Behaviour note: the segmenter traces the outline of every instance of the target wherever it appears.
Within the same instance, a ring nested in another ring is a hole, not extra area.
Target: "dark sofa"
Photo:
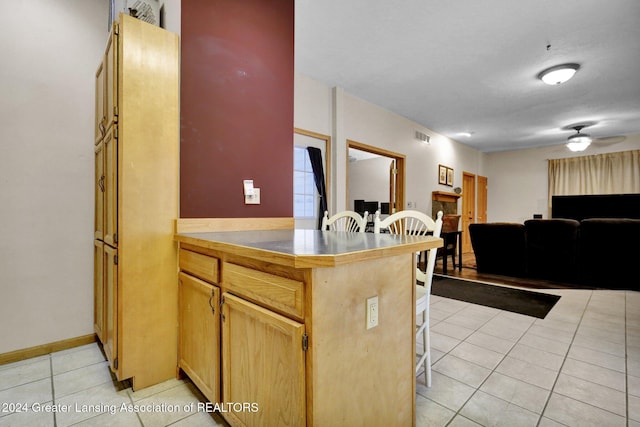
[[[605,219],[585,219],[579,222],[571,219],[537,219],[527,220],[524,224],[514,223],[500,223],[470,224],[469,229],[470,237],[475,255],[478,272],[518,277],[526,277],[561,282],[566,284],[599,288],[640,290],[640,281],[630,267],[640,260],[640,219],[629,219],[607,218]]]

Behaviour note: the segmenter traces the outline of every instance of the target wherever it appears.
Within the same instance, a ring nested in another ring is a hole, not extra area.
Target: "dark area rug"
[[[560,298],[560,296],[493,285],[434,275],[432,283],[432,294],[439,296],[509,311],[543,319]]]

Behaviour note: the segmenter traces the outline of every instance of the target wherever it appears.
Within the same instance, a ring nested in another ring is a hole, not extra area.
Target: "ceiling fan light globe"
[[[573,141],[567,142],[567,146],[572,152],[576,152],[583,151],[590,145],[591,141],[589,138],[587,140]]]
[[[573,77],[579,68],[579,64],[564,64],[558,66],[552,67],[543,71],[539,74],[539,78],[545,83],[549,85],[556,85],[561,84],[567,81]]]

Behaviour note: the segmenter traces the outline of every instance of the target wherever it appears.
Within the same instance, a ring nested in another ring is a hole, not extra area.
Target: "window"
[[[294,217],[299,218],[315,218],[317,211],[317,194],[312,167],[306,147],[294,146]]]

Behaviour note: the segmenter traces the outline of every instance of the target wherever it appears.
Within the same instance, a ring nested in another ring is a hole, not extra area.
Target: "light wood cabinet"
[[[220,402],[220,288],[209,284],[188,274],[179,273],[179,350],[178,363],[180,368],[186,373],[205,396],[212,402]]]
[[[118,274],[117,263],[117,250],[107,244],[103,245],[104,251],[104,303],[103,301],[104,318],[103,347],[111,368],[115,372],[117,372],[118,366],[117,350],[118,346],[118,283],[117,278]]]
[[[104,242],[111,246],[116,247],[118,240],[118,149],[117,126],[110,128],[102,142],[104,163],[103,168],[103,177],[101,187],[103,198],[103,211],[102,215],[103,225],[103,238]]]
[[[179,41],[176,35],[134,18],[121,14],[109,37],[104,56],[96,74],[96,134],[100,139],[95,146],[96,189],[95,238],[102,243],[104,252],[102,286],[97,272],[95,288],[96,330],[101,329],[97,322],[103,315],[104,321],[100,337],[112,369],[119,380],[132,378],[135,390],[175,377],[178,341],[178,299],[176,262],[177,246],[173,239],[173,223],[178,214],[179,112]]]
[[[304,319],[304,283],[299,280],[295,280],[231,263],[224,263],[224,279],[225,289],[249,300],[261,303],[272,310],[292,317],[299,320]]]
[[[105,165],[104,150],[104,141],[100,139],[100,142],[96,145],[94,150],[95,158],[95,163],[94,168],[95,172],[94,187],[95,200],[94,211],[94,238],[103,241],[104,239],[104,212],[105,190],[105,180],[106,178],[104,169]]]
[[[103,120],[104,132],[106,133],[112,125],[118,121],[118,104],[119,78],[118,74],[119,70],[119,64],[118,62],[120,45],[119,40],[119,35],[120,27],[118,23],[114,23],[114,26],[109,36],[104,58],[105,78],[104,105],[104,116]]]
[[[304,325],[267,309],[244,300],[229,293],[225,293],[223,299],[222,345],[223,381],[223,401],[255,403],[257,407],[253,410],[232,411],[224,415],[233,426],[306,426],[305,376]]]
[[[272,268],[278,275],[248,266],[222,261],[218,257],[182,248],[179,252],[179,286],[180,340],[179,365],[211,402],[240,402],[258,405],[238,411],[225,412],[224,417],[234,426],[306,426],[305,373],[305,324],[299,320],[303,318],[304,283],[300,275],[286,277],[287,269]],[[224,292],[221,301],[219,292]]]
[[[94,125],[95,129],[95,145],[104,137],[106,129],[105,128],[105,92],[106,88],[105,83],[105,73],[104,60],[98,68],[96,73],[95,88],[95,121]]]
[[[104,137],[111,126],[118,121],[118,95],[117,78],[118,67],[117,65],[118,53],[117,49],[119,28],[117,21],[113,26],[112,30],[109,35],[103,59],[96,72],[95,87],[95,145]]]
[[[105,292],[105,277],[104,260],[105,262],[104,243],[100,240],[95,239],[94,242],[94,331],[101,342],[104,341],[105,309],[104,310]]]
[[[415,290],[416,252],[441,247],[442,239],[429,236],[396,236],[367,233],[334,233],[311,230],[267,230],[216,232],[210,228],[221,223],[212,219],[200,232],[177,232],[176,239],[180,244],[180,270],[208,282],[214,277],[221,293],[221,327],[220,362],[211,357],[210,364],[221,364],[221,402],[243,402],[253,406],[236,410],[224,410],[221,414],[231,426],[290,426],[415,425]],[[376,295],[379,301],[379,322],[377,327],[366,329],[366,301]],[[206,309],[207,293],[199,296]],[[208,336],[201,336],[199,342],[206,343]],[[181,336],[187,331],[181,328]]]

